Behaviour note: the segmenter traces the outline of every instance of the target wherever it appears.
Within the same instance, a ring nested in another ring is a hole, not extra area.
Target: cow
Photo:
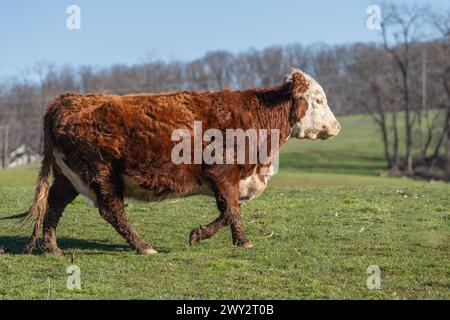
[[[41,225],[43,230],[42,251],[58,255],[62,254],[56,242],[56,227],[65,207],[80,194],[97,207],[101,216],[140,254],[149,255],[157,253],[155,249],[144,241],[132,227],[125,212],[124,197],[130,197],[148,201],[156,201],[172,197],[180,197],[196,194],[209,194],[215,197],[219,215],[214,221],[190,231],[189,245],[211,237],[221,228],[230,225],[233,245],[251,248],[253,243],[247,239],[240,222],[242,205],[258,196],[264,191],[271,173],[272,162],[243,163],[174,163],[172,156],[173,150],[177,143],[173,138],[173,132],[181,127],[191,133],[194,121],[201,122],[204,130],[213,129],[223,132],[229,129],[256,129],[277,130],[280,147],[290,138],[307,139],[327,139],[337,135],[341,128],[328,105],[326,96],[321,86],[309,75],[298,69],[293,69],[278,86],[235,91],[199,92],[182,91],[173,93],[116,95],[67,93],[59,96],[50,103],[44,114],[44,143],[43,158],[32,205],[23,216],[34,219],[34,227],[26,248],[30,252],[35,248]],[[51,187],[49,181],[50,174],[54,177]]]

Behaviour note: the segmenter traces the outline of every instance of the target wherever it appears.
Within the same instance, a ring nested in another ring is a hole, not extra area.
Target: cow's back
[[[138,186],[155,191],[155,198],[170,193],[191,193],[198,185],[202,185],[201,165],[189,164],[175,165],[171,158],[171,151],[178,142],[170,140],[174,129],[185,129],[192,130],[194,119],[200,117],[194,114],[192,97],[188,94],[180,93],[168,95],[159,95],[143,94],[119,96],[90,94],[84,95],[69,93],[56,98],[47,110],[47,117],[51,117],[52,129],[56,148],[63,156],[67,165],[80,175],[87,184],[91,183],[102,173],[102,169],[111,169],[125,181],[134,180]]]

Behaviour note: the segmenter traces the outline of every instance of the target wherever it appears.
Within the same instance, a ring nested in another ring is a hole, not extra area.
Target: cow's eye
[[[319,104],[323,104],[323,100],[321,99],[316,99],[316,102]]]

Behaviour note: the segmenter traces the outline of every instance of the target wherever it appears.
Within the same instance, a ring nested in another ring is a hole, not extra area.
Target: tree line
[[[300,68],[318,80],[324,88],[332,109],[337,115],[368,114],[378,126],[387,166],[393,174],[412,175],[450,178],[450,11],[433,11],[427,6],[397,6],[390,4],[382,7],[382,19],[379,43],[357,43],[331,46],[324,44],[305,46],[298,44],[268,47],[261,50],[251,49],[237,54],[225,50],[208,52],[201,58],[186,62],[152,60],[134,65],[118,64],[107,67],[82,66],[75,68],[71,66],[58,67],[50,62],[36,62],[32,72],[21,77],[0,81],[0,143],[2,166],[7,162],[7,153],[23,143],[38,153],[42,144],[42,112],[51,99],[59,94],[67,91],[121,94],[143,92],[153,93],[182,90],[206,90],[239,89],[279,84],[292,67]]]

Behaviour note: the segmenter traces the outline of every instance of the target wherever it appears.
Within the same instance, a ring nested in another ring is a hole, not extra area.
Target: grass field
[[[104,298],[121,299],[213,299],[344,299],[359,298],[363,299],[450,298],[450,185],[378,176],[385,166],[375,126],[365,117],[355,116],[340,119],[344,129],[340,136],[330,141],[291,141],[283,148],[280,160],[280,172],[273,178],[264,194],[243,208],[244,215],[243,224],[254,245],[252,249],[233,248],[229,229],[224,229],[214,237],[191,248],[187,244],[190,230],[213,220],[217,214],[213,199],[200,196],[149,204],[127,200],[127,209],[134,226],[161,253],[150,257],[136,255],[106,222],[101,219],[97,211],[78,198],[66,210],[58,229],[59,246],[66,255],[61,257],[40,254],[26,255],[22,251],[31,230],[13,230],[14,223],[2,221],[0,225],[0,245],[5,251],[0,257],[0,299],[99,299]],[[36,167],[0,171],[0,218],[28,208],[33,195]],[[66,271],[72,254],[81,270],[81,290],[67,290],[66,285]],[[381,268],[381,290],[369,290],[366,284],[370,264]]]

